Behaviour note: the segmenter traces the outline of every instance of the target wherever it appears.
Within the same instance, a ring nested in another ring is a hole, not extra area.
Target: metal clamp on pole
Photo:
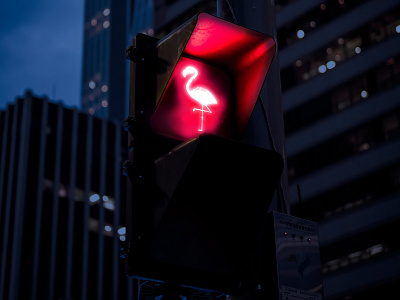
[[[139,49],[135,47],[131,46],[129,46],[126,51],[126,59],[130,60],[136,63],[144,62],[145,60],[145,50],[143,49]]]

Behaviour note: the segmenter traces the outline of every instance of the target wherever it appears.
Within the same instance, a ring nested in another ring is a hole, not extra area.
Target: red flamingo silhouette
[[[185,78],[189,74],[193,74],[191,78],[188,81],[186,85],[186,89],[190,97],[201,104],[201,109],[193,108],[193,111],[201,111],[201,127],[197,131],[203,131],[203,126],[204,112],[212,113],[208,106],[212,104],[217,104],[217,101],[210,91],[202,87],[197,87],[191,90],[190,85],[194,79],[198,76],[198,70],[191,66],[189,66],[184,69],[182,74]],[[206,110],[203,108],[206,107]]]

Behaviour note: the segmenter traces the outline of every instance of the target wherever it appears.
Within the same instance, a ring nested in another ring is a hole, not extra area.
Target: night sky
[[[24,94],[25,90],[30,89],[36,96],[46,96],[51,100],[61,101],[68,107],[80,107],[80,88],[83,42],[84,0],[2,0],[0,12],[0,110],[6,109],[7,103],[13,103],[16,97]]]

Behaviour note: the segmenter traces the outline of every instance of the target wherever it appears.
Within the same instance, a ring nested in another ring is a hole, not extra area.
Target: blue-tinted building
[[[127,98],[126,91],[126,76],[125,72],[126,62],[125,58],[127,17],[128,17],[127,7],[128,1],[113,1],[107,0],[103,1],[87,0],[85,4],[83,69],[82,72],[82,99],[81,97],[82,110],[92,115],[117,120],[122,123],[127,115],[125,108],[125,103]]]
[[[124,182],[121,172],[121,164],[124,159],[124,135],[119,123],[66,108],[60,103],[53,103],[45,99],[37,98],[29,92],[0,112],[0,300],[32,299],[133,299],[133,281],[125,277],[122,264],[119,258],[120,244],[125,240],[124,195]]]
[[[128,2],[131,7],[131,13],[129,18],[128,29],[128,41],[131,42],[133,37],[138,33],[143,33],[152,36],[154,35],[154,6],[156,1],[152,0],[132,0]]]

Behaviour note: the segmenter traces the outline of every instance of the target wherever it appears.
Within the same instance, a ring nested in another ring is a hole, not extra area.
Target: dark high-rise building
[[[92,115],[103,117],[121,122],[121,124],[128,114],[125,110],[127,100],[126,87],[126,60],[125,60],[127,16],[127,1],[113,1],[109,0],[103,1],[88,0],[85,3],[84,38],[82,83],[82,99],[81,97],[82,110]]]
[[[61,103],[52,103],[45,99],[38,99],[28,92],[0,114],[0,299],[132,299],[132,280],[126,278],[119,257],[120,242],[125,240],[124,213],[124,181],[121,177],[121,165],[123,158],[125,139],[119,122],[102,119],[70,109],[64,108]]]
[[[128,25],[127,34],[128,38],[127,40],[129,46],[132,41],[132,38],[138,33],[143,33],[152,36],[154,35],[154,5],[157,5],[151,0],[128,0],[129,13],[127,21]]]
[[[294,214],[319,222],[320,240],[325,299],[341,299],[388,298],[396,292],[400,277],[400,249],[394,239],[400,223],[400,34],[400,1],[352,0],[309,1],[305,0],[290,1],[276,0],[277,13],[278,43],[283,95],[283,105],[291,202]],[[297,184],[300,186],[303,205],[298,202]]]

